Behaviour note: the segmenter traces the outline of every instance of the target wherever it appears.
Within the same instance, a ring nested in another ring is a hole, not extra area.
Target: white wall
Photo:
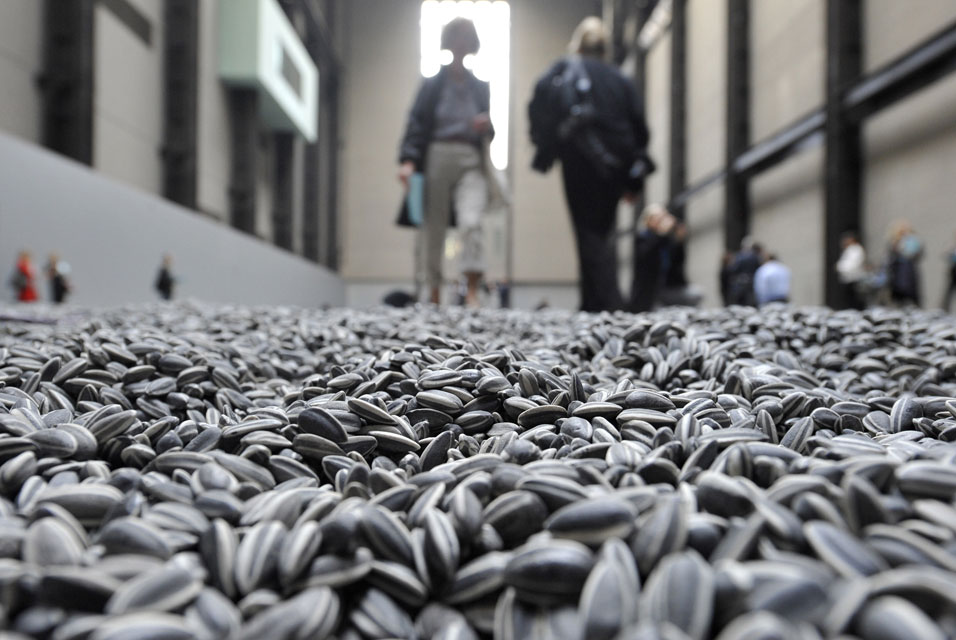
[[[41,71],[42,15],[43,3],[37,0],[4,0],[0,5],[0,129],[28,140],[39,140],[41,133],[41,102],[36,75]]]
[[[3,196],[0,212],[0,265],[12,265],[20,248],[31,249],[38,267],[53,250],[71,265],[74,290],[70,302],[83,305],[113,305],[157,299],[153,284],[161,256],[168,251],[174,258],[174,275],[180,279],[175,297],[248,304],[340,305],[345,302],[341,280],[326,269],[162,199],[124,185],[82,165],[15,138],[0,133],[0,192]],[[44,282],[40,294],[46,298],[47,289]],[[9,300],[9,289],[0,296]]]
[[[93,166],[104,174],[152,193],[161,193],[162,169],[161,147],[163,136],[163,55],[164,37],[162,20],[163,4],[154,0],[136,0],[133,4],[152,24],[152,42],[148,45],[138,37],[109,10],[97,3],[94,10],[94,77]]]

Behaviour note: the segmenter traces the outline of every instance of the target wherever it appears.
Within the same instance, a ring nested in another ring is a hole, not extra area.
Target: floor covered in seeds
[[[817,308],[667,310],[645,315],[439,309],[329,311],[182,305],[71,312],[54,324],[0,322],[0,622],[10,637],[67,639],[195,638],[304,639],[417,638],[722,639],[780,638],[943,639],[956,631],[956,318],[917,311],[834,312]]]

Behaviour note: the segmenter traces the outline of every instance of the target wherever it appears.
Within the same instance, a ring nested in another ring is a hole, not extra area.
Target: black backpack
[[[578,56],[569,56],[562,78],[561,87],[561,101],[563,120],[559,123],[557,133],[562,145],[576,149],[591,165],[603,179],[611,180],[625,177],[631,168],[630,158],[622,158],[607,146],[598,131],[599,116],[593,100],[592,83],[583,60]]]
[[[529,109],[529,117],[532,122],[532,138],[538,148],[532,167],[541,172],[547,171],[561,148],[573,148],[584,157],[602,178],[609,180],[625,178],[643,181],[643,177],[654,170],[653,162],[645,154],[638,163],[629,158],[621,158],[606,145],[598,131],[599,116],[593,100],[592,83],[584,62],[580,57],[574,55],[566,57],[562,71],[540,81]]]

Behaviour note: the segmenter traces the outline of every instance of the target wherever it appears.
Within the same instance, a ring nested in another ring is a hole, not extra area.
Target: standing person
[[[943,309],[948,312],[951,310],[953,299],[956,295],[956,238],[954,238],[954,243],[947,254],[947,263],[949,271],[949,281],[943,301]]]
[[[18,255],[17,262],[9,282],[10,286],[14,288],[17,301],[22,302],[31,302],[36,301],[38,297],[35,285],[35,272],[32,262],[30,252],[22,249]]]
[[[747,306],[755,306],[756,302],[754,290],[754,276],[762,261],[762,247],[748,236],[741,241],[741,248],[734,258],[731,268],[730,297],[731,304]]]
[[[632,83],[615,67],[605,62],[607,35],[601,19],[589,16],[575,29],[569,48],[570,55],[558,61],[538,80],[528,110],[531,140],[537,149],[531,166],[538,171],[546,173],[557,159],[561,162],[565,194],[575,235],[579,266],[580,308],[585,311],[615,310],[625,306],[617,281],[617,253],[614,237],[617,208],[622,197],[631,203],[643,189],[644,176],[653,171],[653,164],[646,153],[648,134],[639,98]]]
[[[650,311],[657,304],[667,267],[667,254],[669,242],[669,235],[675,226],[676,220],[664,207],[658,204],[651,204],[642,213],[640,227],[634,243],[634,270],[631,295],[630,310],[634,312]]]
[[[172,259],[170,254],[164,254],[160,268],[154,286],[164,300],[171,300],[173,295],[173,291],[176,279],[172,276],[171,269]]]
[[[773,254],[767,254],[764,261],[754,274],[754,293],[757,306],[761,306],[774,302],[788,303],[790,298],[791,282],[791,270]]]
[[[844,289],[844,298],[848,307],[852,309],[861,310],[865,308],[865,300],[862,290],[867,276],[865,251],[855,232],[847,231],[841,237],[842,251],[835,268],[840,282]]]
[[[665,268],[662,288],[659,296],[660,304],[665,305],[697,306],[702,298],[702,294],[692,285],[688,281],[686,275],[686,250],[688,230],[687,225],[675,218],[675,224],[669,240],[666,252]]]
[[[413,172],[424,173],[425,182],[423,219],[419,235],[416,260],[417,280],[423,277],[429,291],[429,302],[439,304],[446,231],[453,206],[462,237],[461,269],[466,279],[465,304],[477,307],[479,286],[484,272],[484,264],[481,217],[488,203],[488,189],[482,152],[483,143],[494,135],[489,114],[490,92],[488,83],[478,80],[464,65],[464,57],[478,53],[480,44],[474,24],[465,18],[455,18],[444,27],[441,38],[442,49],[452,52],[452,63],[442,67],[436,76],[423,80],[410,113],[399,155],[399,179],[407,190]]]
[[[70,268],[69,264],[64,261],[60,260],[56,253],[51,253],[46,266],[46,272],[49,282],[51,298],[55,304],[63,304],[67,295],[71,290],[69,279]]]
[[[719,275],[719,284],[722,303],[725,307],[732,304],[731,295],[732,297],[732,268],[735,258],[735,254],[730,251],[725,251],[722,257]]]
[[[896,304],[902,306],[909,304],[921,307],[920,275],[918,269],[918,262],[921,258],[923,253],[922,243],[906,220],[901,220],[895,224],[891,233],[888,264],[888,279],[891,300]]]

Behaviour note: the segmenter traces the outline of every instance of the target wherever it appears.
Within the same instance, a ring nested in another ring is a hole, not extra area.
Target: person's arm
[[[423,170],[422,163],[429,140],[433,116],[431,112],[434,108],[433,87],[429,80],[425,80],[420,87],[415,100],[409,114],[404,136],[400,145],[399,160],[403,172],[408,168],[407,174],[411,176],[412,170]]]
[[[759,269],[754,273],[753,283],[753,287],[755,299],[758,306],[765,300],[766,292],[766,274],[765,270]]]
[[[477,84],[479,114],[473,119],[473,128],[480,136],[487,137],[489,140],[494,138],[495,132],[493,124],[490,118],[490,87],[489,83],[474,79]]]
[[[627,188],[628,195],[633,198],[635,193],[640,193],[643,189],[645,177],[654,171],[656,167],[647,152],[647,147],[649,143],[649,131],[647,127],[642,104],[642,100],[635,87],[628,83],[627,91],[628,101],[628,116],[633,133],[635,146],[634,154],[634,161],[629,172]]]

